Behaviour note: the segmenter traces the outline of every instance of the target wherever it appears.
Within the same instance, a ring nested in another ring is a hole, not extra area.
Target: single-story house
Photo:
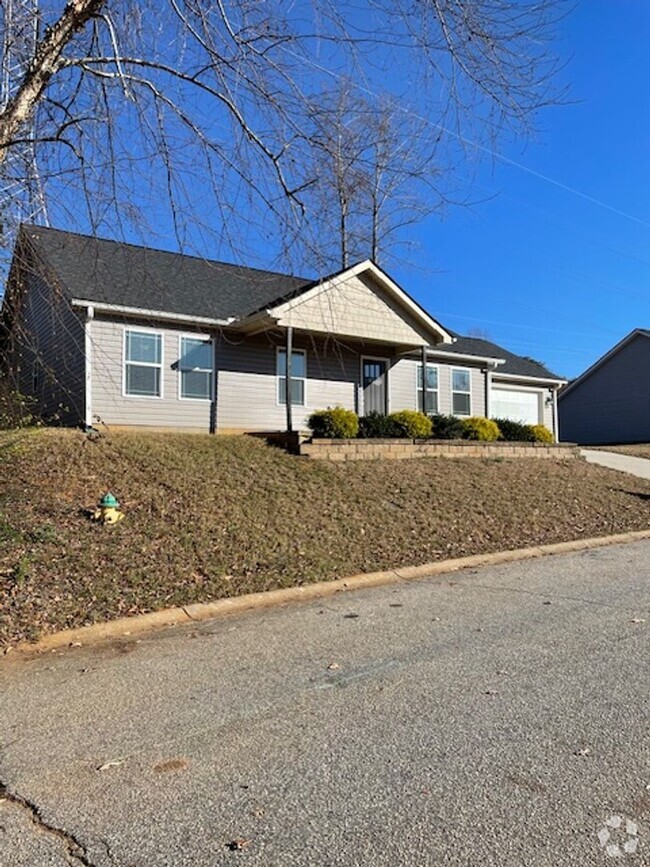
[[[559,418],[561,438],[586,445],[650,442],[650,330],[635,329],[579,376],[568,384],[559,394]]]
[[[18,238],[2,312],[6,363],[22,392],[36,399],[38,411],[63,423],[222,432],[303,430],[312,411],[337,404],[363,413],[423,408],[429,413],[507,417],[557,430],[556,395],[563,381],[541,365],[484,340],[456,336],[436,320],[375,263],[367,260],[329,276],[315,280],[206,260],[43,227],[23,226]],[[290,399],[287,407],[287,367],[290,366]]]

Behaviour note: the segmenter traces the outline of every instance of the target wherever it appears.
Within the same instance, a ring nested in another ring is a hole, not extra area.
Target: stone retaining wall
[[[558,444],[495,442],[482,442],[462,440],[365,439],[323,439],[309,440],[300,444],[299,451],[300,455],[316,460],[349,461],[372,459],[412,459],[426,457],[459,458],[497,458],[510,459],[519,458],[574,459],[579,458],[579,448],[573,444],[564,443]]]

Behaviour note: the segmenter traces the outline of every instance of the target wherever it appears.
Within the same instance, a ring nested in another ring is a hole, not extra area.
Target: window
[[[452,414],[462,416],[471,416],[471,375],[470,370],[464,369],[452,369],[451,375],[452,379]]]
[[[427,413],[438,413],[438,370],[437,366],[430,364],[426,364],[426,409]],[[417,393],[418,407],[421,412],[424,409],[423,396],[423,387],[422,364],[419,364],[417,370]]]
[[[178,366],[180,373],[180,398],[187,399],[212,400],[212,383],[213,351],[211,341],[196,337],[180,337],[180,357]]]
[[[154,332],[126,329],[125,334],[125,394],[129,396],[150,397],[162,397],[162,334]]]
[[[292,350],[291,405],[305,405],[306,358],[306,354],[304,350]],[[286,404],[286,398],[287,394],[286,385],[286,376],[287,372],[286,357],[286,349],[280,347],[277,352],[278,401],[281,404]]]

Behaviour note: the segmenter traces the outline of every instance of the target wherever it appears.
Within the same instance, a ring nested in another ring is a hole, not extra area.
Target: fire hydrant
[[[117,523],[123,519],[124,515],[120,509],[120,505],[117,499],[112,493],[107,492],[100,500],[97,508],[92,515],[92,519],[96,521],[100,521],[104,524],[112,525]]]

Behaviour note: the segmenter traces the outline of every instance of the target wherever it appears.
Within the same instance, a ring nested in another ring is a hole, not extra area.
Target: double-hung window
[[[452,414],[459,416],[471,416],[471,373],[469,369],[452,368],[451,374],[452,384]]]
[[[125,371],[124,386],[126,395],[140,397],[162,397],[162,333],[133,329],[125,329]]]
[[[436,365],[430,364],[426,364],[426,413],[438,414],[438,369]],[[420,411],[424,411],[423,390],[423,381],[422,364],[419,364],[417,370],[417,391],[418,407]]]
[[[180,336],[180,355],[178,367],[180,372],[180,398],[185,399],[212,400],[212,378],[213,356],[212,342],[208,339]]]
[[[291,400],[292,405],[305,406],[306,359],[306,352],[302,350],[292,350]],[[285,405],[287,401],[287,356],[286,349],[280,347],[277,352],[278,402]]]

